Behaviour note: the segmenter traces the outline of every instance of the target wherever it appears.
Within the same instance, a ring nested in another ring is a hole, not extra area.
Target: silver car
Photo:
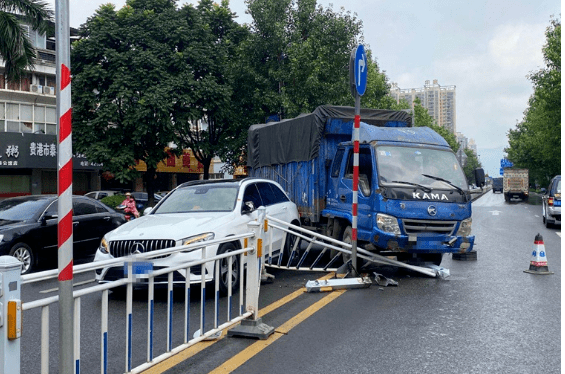
[[[553,225],[560,225],[561,223],[560,219],[561,201],[561,179],[560,175],[554,177],[551,181],[547,190],[542,197],[542,219],[547,228]]]
[[[299,226],[299,215],[296,205],[291,201],[278,183],[265,179],[247,178],[240,180],[221,180],[188,182],[177,187],[141,218],[136,219],[105,235],[96,254],[94,261],[101,261],[123,256],[222,238],[249,232],[247,223],[258,218],[257,208],[264,205],[268,215]],[[154,270],[202,259],[202,251],[191,252],[179,252],[152,260]],[[206,250],[207,257],[243,248],[242,240],[237,239],[230,242],[208,246]],[[124,267],[120,266],[97,270],[97,278],[99,282],[109,282],[124,277]],[[228,273],[228,260],[224,259],[220,261],[220,291],[225,294],[229,288]],[[235,257],[232,264],[232,288],[236,288],[240,278],[239,258]],[[285,233],[280,230],[273,230],[273,252],[280,250]],[[190,269],[190,282],[201,282],[201,265]],[[212,281],[214,274],[214,263],[207,263],[205,271],[205,281]],[[173,278],[175,283],[184,283],[187,275],[185,270],[176,271]],[[154,279],[156,284],[167,282],[167,277]],[[285,240],[285,248],[288,252],[293,240]]]

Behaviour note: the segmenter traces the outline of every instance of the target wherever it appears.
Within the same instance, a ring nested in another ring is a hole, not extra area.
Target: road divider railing
[[[249,233],[182,246],[148,252],[126,257],[74,266],[73,271],[74,275],[90,272],[110,266],[124,266],[124,278],[110,282],[79,289],[73,292],[74,306],[74,321],[68,321],[74,328],[74,352],[75,372],[80,374],[81,356],[81,328],[84,322],[92,325],[92,321],[81,321],[81,299],[87,295],[101,294],[100,345],[100,373],[116,372],[139,373],[189,347],[230,328],[236,331],[233,335],[253,336],[254,330],[261,330],[261,339],[272,329],[263,323],[258,315],[258,302],[262,261],[263,231],[260,224],[255,221],[248,224]],[[20,374],[21,336],[26,334],[26,328],[22,321],[22,314],[38,308],[41,312],[40,347],[34,349],[26,346],[26,351],[40,352],[40,373],[47,373],[53,363],[49,353],[53,351],[51,344],[50,308],[59,302],[59,295],[26,302],[21,300],[21,286],[42,281],[57,280],[58,269],[20,276],[21,263],[12,256],[0,256],[0,333],[2,346],[0,352],[1,370],[2,374]],[[126,334],[124,354],[125,360],[124,370],[108,366],[109,342],[112,337],[108,327],[109,305],[109,291],[126,287]],[[133,325],[133,288],[141,279],[148,286],[146,354],[145,362],[133,367],[134,349],[140,349],[139,344],[133,344],[132,334],[143,327]],[[173,282],[174,272],[183,271],[188,275],[193,267],[200,267],[201,276],[199,282],[187,275],[184,285],[184,304],[183,343],[173,348],[173,332],[179,329],[173,322]],[[167,300],[166,347],[165,351],[157,356],[155,349],[155,278],[167,275]],[[223,301],[226,307],[225,314],[220,312],[219,261],[228,258],[228,279],[232,279],[232,262],[235,256],[239,257],[239,274],[246,274],[239,281],[239,307],[232,306],[233,286],[230,281],[226,297]],[[152,271],[150,259],[175,253],[201,250],[203,259]],[[213,324],[205,319],[211,308],[206,309],[206,292],[205,265],[210,262],[215,263]],[[200,297],[199,328],[191,337],[191,331],[195,330],[190,317],[191,283],[200,283]],[[243,240],[244,248],[206,258],[206,246]],[[247,322],[246,332],[237,335],[237,327],[231,327],[243,321]],[[265,215],[265,208],[261,207],[257,215],[263,222]],[[24,319],[28,324],[34,321]]]

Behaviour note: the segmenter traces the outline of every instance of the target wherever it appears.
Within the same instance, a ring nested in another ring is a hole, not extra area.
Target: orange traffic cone
[[[538,233],[535,238],[534,247],[532,254],[532,258],[530,262],[530,266],[529,269],[524,271],[524,272],[532,274],[545,275],[555,274],[548,270],[547,257],[543,240],[543,237]]]

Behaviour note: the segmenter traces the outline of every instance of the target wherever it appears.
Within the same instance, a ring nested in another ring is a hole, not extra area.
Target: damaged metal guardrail
[[[337,265],[340,259],[346,264],[351,255],[351,244],[345,243],[330,237],[288,223],[271,216],[267,216],[264,225],[269,237],[268,243],[268,254],[265,261],[267,267],[308,271],[338,271]],[[415,266],[370,252],[362,248],[357,248],[357,257],[372,263],[400,267],[432,277],[445,278],[449,276],[449,270],[436,265]],[[273,234],[272,230],[281,230],[287,233],[283,238],[282,251],[274,253],[271,245]],[[302,250],[301,241],[308,242],[307,248]],[[315,250],[314,246],[319,246]]]

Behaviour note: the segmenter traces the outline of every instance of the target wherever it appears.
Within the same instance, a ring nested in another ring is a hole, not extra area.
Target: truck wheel
[[[223,258],[217,262],[217,266],[219,266],[219,290],[222,295],[227,295],[230,284],[230,280],[228,279],[229,263],[229,258]],[[240,257],[238,256],[232,256],[232,272],[231,283],[232,291],[237,291],[239,285],[240,277],[239,271],[240,269],[239,263]],[[233,243],[227,243],[221,246],[217,253],[218,255],[230,252],[237,250]]]
[[[343,243],[351,244],[352,242],[352,228],[351,226],[347,226],[343,232],[342,239]],[[353,265],[359,274],[360,270],[363,264],[364,260],[357,257],[357,264],[353,264]],[[351,259],[351,255],[347,254],[343,254],[343,262],[345,263]],[[358,247],[359,249],[359,240],[357,240]]]
[[[17,243],[10,249],[9,255],[14,257],[23,263],[21,270],[22,275],[30,273],[33,270],[35,258],[31,249],[27,244],[23,243]]]

